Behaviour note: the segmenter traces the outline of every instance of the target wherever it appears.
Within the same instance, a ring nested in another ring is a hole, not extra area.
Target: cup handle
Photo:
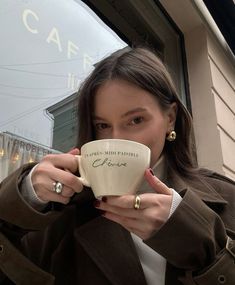
[[[85,172],[82,165],[81,160],[81,155],[76,155],[76,156],[78,160],[78,168],[80,175],[80,177],[77,177],[78,179],[84,186],[91,187],[91,186],[86,177]]]

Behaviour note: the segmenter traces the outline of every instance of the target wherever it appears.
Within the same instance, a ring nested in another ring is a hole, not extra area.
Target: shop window
[[[127,0],[123,1],[115,0],[58,0],[42,1],[34,0],[28,1],[24,0],[14,1],[2,0],[0,4],[0,36],[1,40],[0,51],[0,160],[0,181],[7,175],[22,164],[40,160],[45,154],[55,152],[66,152],[76,144],[76,103],[77,91],[81,82],[92,70],[97,62],[114,51],[127,45],[148,45],[156,51],[168,67],[177,87],[179,93],[186,105],[185,79],[182,48],[183,44],[182,36],[163,10],[158,1],[150,0]]]
[[[119,37],[85,4],[81,1],[66,0],[34,1],[14,1],[2,0],[0,4],[0,36],[1,40],[0,51],[0,162],[0,181],[7,175],[22,164],[38,160],[45,154],[60,151],[67,151],[74,146],[76,137],[75,115],[76,92],[81,82],[94,67],[94,64],[110,53],[127,45],[123,40]]]

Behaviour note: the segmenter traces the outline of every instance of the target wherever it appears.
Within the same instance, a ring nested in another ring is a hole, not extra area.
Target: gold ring
[[[141,201],[140,196],[136,195],[135,197],[134,204],[134,209],[136,210],[140,209],[140,207]]]

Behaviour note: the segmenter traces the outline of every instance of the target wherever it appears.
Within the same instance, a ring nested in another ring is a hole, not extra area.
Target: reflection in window
[[[0,162],[13,160],[18,167],[18,160],[27,149],[18,147],[14,140],[18,140],[32,145],[31,152],[21,163],[34,160],[33,152],[37,152],[38,146],[45,150],[52,148],[61,151],[67,151],[75,144],[74,110],[75,94],[81,82],[93,68],[94,64],[110,53],[127,45],[108,27],[81,1],[61,0],[39,1],[35,0],[27,1],[15,1],[1,0],[0,7],[0,36],[1,40],[0,51],[0,131],[2,141],[0,148]],[[6,143],[7,139],[12,143]]]

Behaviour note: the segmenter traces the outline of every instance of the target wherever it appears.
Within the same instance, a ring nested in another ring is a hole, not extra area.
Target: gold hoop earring
[[[176,133],[174,130],[172,131],[167,135],[166,139],[171,142],[175,140],[176,138]]]

